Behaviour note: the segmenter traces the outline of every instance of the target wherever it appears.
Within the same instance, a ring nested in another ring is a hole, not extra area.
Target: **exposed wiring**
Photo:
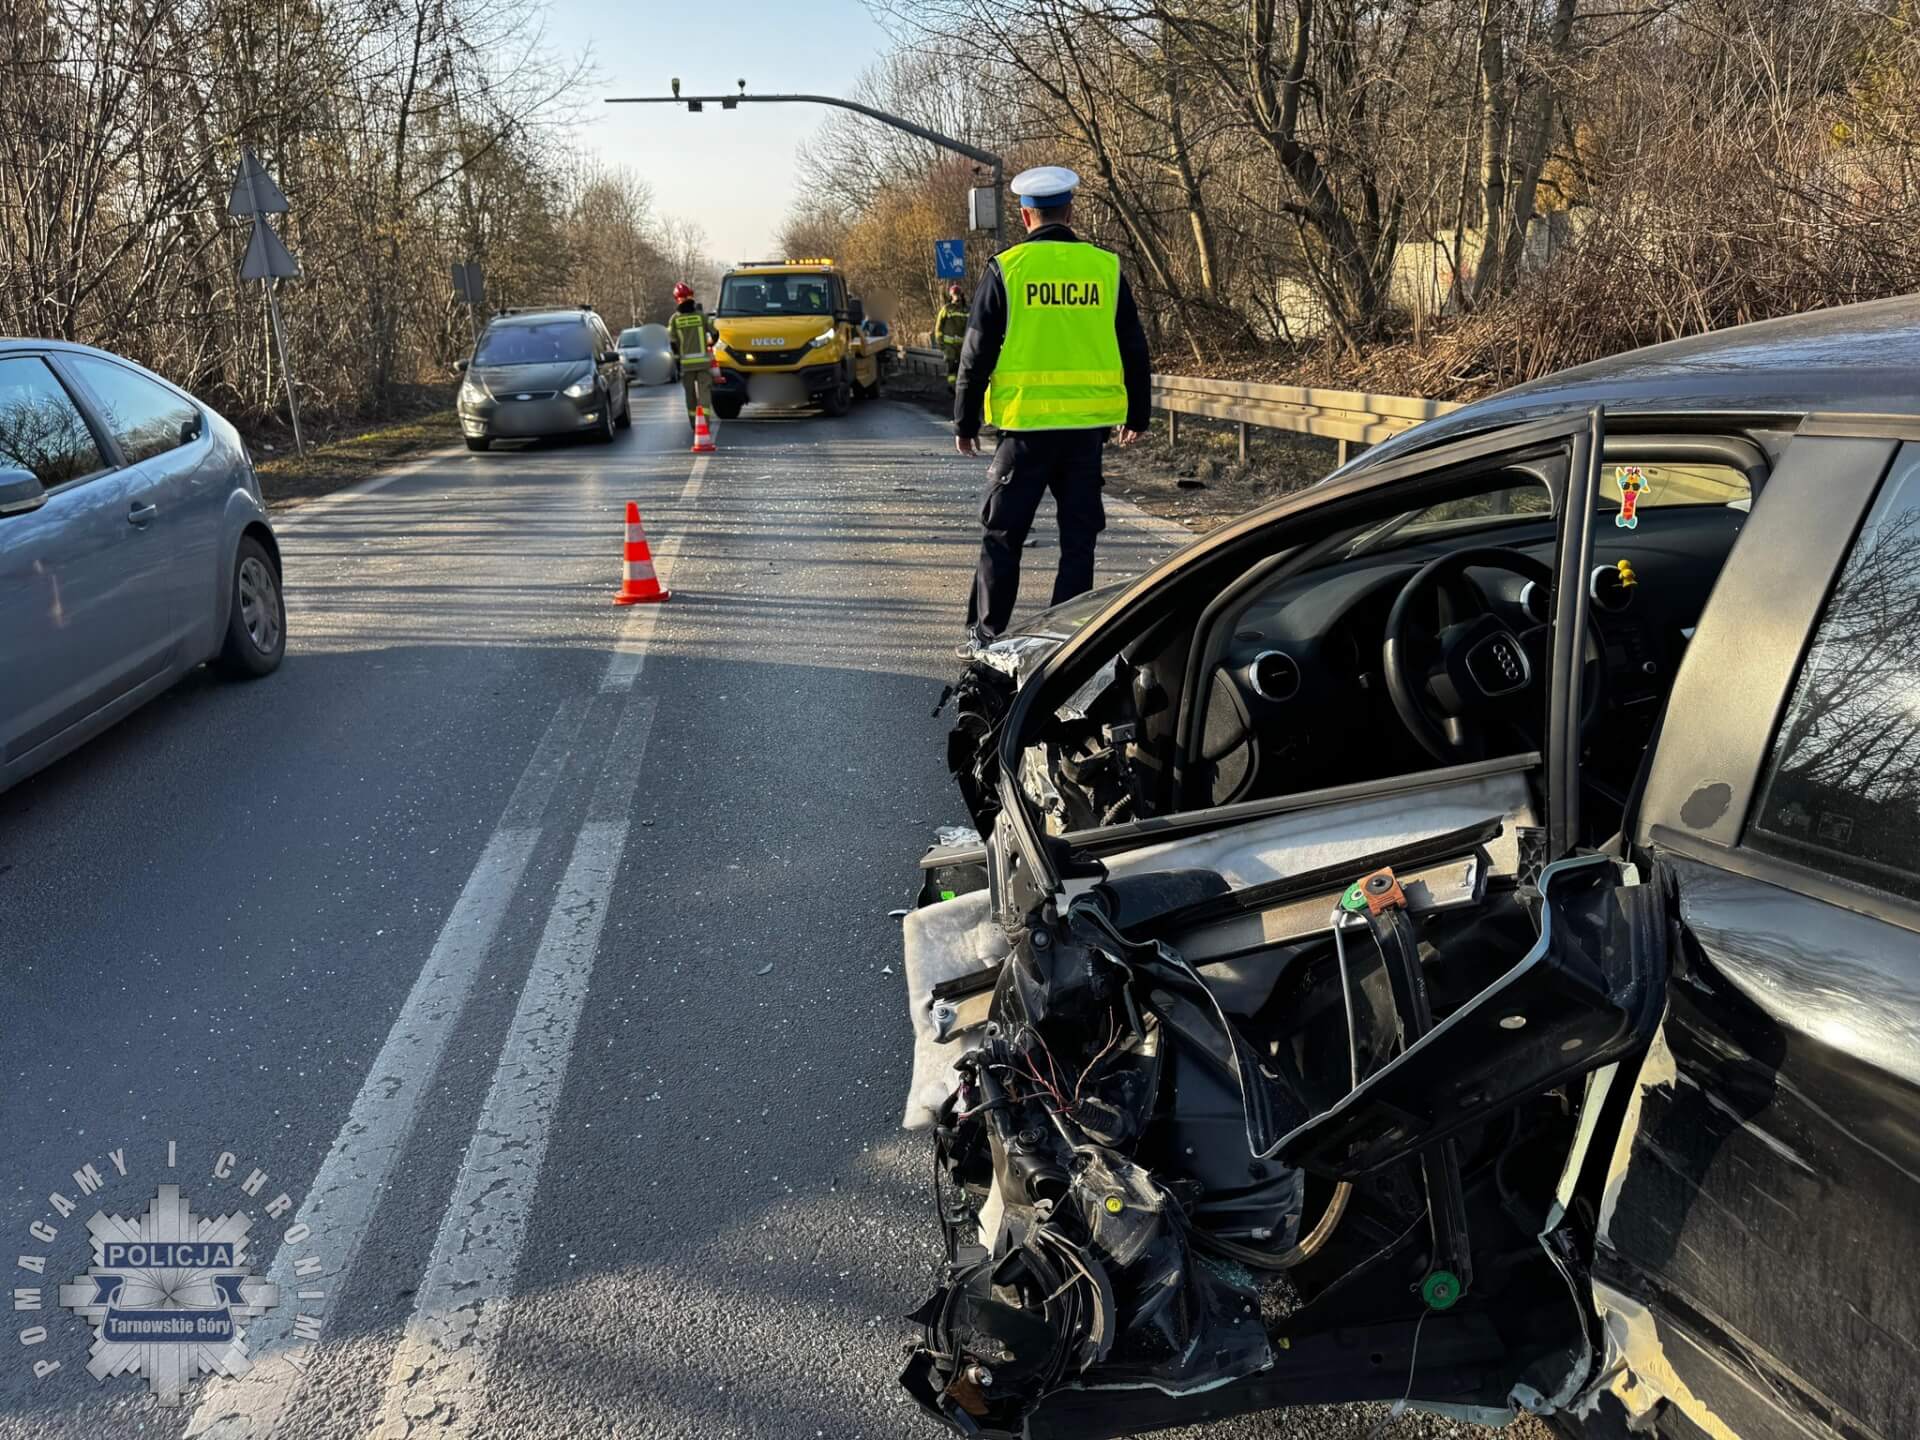
[[[1070,1110],[1076,1110],[1081,1100],[1081,1090],[1088,1078],[1101,1062],[1114,1048],[1121,1036],[1117,1016],[1113,1021],[1110,1037],[1104,1046],[1094,1056],[1082,1072],[1075,1084]]]
[[[1381,1440],[1396,1419],[1406,1413],[1411,1397],[1417,1365],[1421,1332],[1425,1321],[1434,1311],[1424,1308],[1417,1322],[1412,1341],[1407,1387],[1402,1397],[1392,1405],[1388,1413],[1370,1433],[1367,1440]]]

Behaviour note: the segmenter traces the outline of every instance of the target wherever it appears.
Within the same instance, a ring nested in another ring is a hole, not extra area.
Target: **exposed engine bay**
[[[911,1318],[921,1327],[902,1380],[921,1406],[960,1434],[1101,1437],[1311,1400],[1409,1397],[1495,1418],[1522,1404],[1547,1409],[1587,1367],[1589,1333],[1568,1281],[1582,1217],[1560,1213],[1554,1196],[1576,1134],[1582,1075],[1637,1041],[1664,957],[1653,898],[1628,865],[1594,854],[1536,871],[1539,844],[1517,776],[1449,796],[1429,817],[1507,811],[1369,853],[1341,840],[1304,842],[1313,818],[1277,817],[1256,835],[1206,837],[1150,866],[1120,865],[1039,919],[1009,927],[986,889],[956,894],[908,916],[908,982],[917,1008],[916,1085],[908,1122],[933,1128],[936,1196],[948,1260],[944,1284]],[[1302,866],[1302,843],[1345,845],[1347,860]],[[1385,808],[1351,823],[1387,834],[1394,822]]]

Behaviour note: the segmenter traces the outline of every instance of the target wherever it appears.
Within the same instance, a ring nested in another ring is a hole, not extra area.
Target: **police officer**
[[[944,354],[947,372],[947,384],[951,390],[955,386],[960,354],[969,320],[969,310],[961,286],[956,283],[949,286],[947,302],[937,312],[934,324],[934,338]]]
[[[671,349],[678,361],[690,426],[694,424],[696,407],[705,409],[710,427],[718,425],[713,416],[710,342],[717,338],[717,331],[710,320],[699,312],[694,292],[688,284],[676,283],[672,292],[676,307],[668,325]]]
[[[1104,528],[1102,448],[1116,426],[1122,446],[1139,440],[1151,421],[1151,369],[1146,338],[1116,254],[1078,240],[1070,226],[1077,175],[1065,167],[1045,166],[1025,171],[1012,181],[1028,238],[990,261],[977,288],[960,356],[955,396],[956,447],[961,455],[976,455],[983,422],[1000,430],[982,511],[983,534],[962,653],[989,642],[1005,630],[1017,596],[1021,552],[1043,493],[1051,490],[1057,508],[1061,553],[1051,603],[1058,604],[1092,588],[1096,536]]]

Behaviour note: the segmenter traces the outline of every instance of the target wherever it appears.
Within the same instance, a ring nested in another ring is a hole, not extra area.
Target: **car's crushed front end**
[[[1665,953],[1658,898],[1630,866],[1596,854],[1549,866],[1525,777],[1513,773],[1322,813],[1276,811],[1243,824],[1154,829],[1155,843],[1081,843],[1088,830],[1133,820],[1124,743],[1140,691],[1123,661],[1102,666],[1028,736],[1019,775],[1006,776],[1021,693],[1085,615],[989,646],[956,683],[949,760],[979,832],[948,833],[923,862],[922,904],[905,918],[905,969],[916,1048],[906,1124],[931,1131],[945,1274],[919,1310],[902,1382],[924,1411],[963,1435],[1099,1439],[1291,1404],[1393,1398],[1488,1422],[1574,1404],[1604,1343],[1581,1299],[1593,1216],[1567,1204],[1588,1165],[1583,1076],[1640,1043],[1657,1018]],[[1034,886],[1035,844],[1043,848],[1059,882]]]

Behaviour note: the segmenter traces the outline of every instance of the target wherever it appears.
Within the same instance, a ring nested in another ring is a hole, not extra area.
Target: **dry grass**
[[[347,430],[320,443],[310,443],[305,457],[289,453],[263,459],[256,449],[256,467],[269,508],[276,508],[331,492],[370,478],[396,462],[460,442],[461,433],[455,411],[448,407],[398,422],[388,422],[358,431]]]

